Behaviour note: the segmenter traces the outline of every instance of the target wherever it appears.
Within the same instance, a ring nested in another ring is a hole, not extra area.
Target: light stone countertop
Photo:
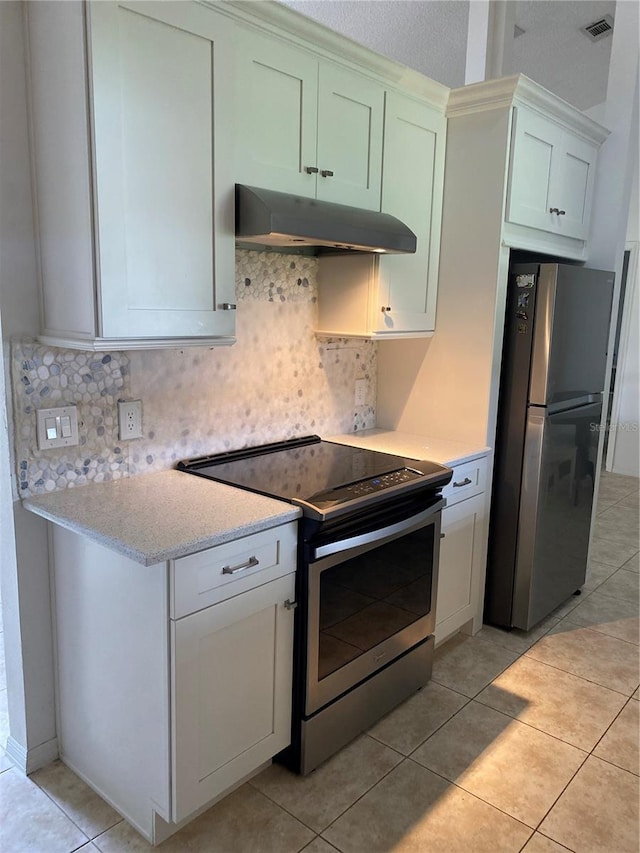
[[[420,460],[429,460],[452,467],[487,455],[490,451],[489,446],[470,444],[447,439],[443,439],[377,428],[327,437],[326,440]]]
[[[301,511],[288,503],[222,484],[180,471],[168,470],[163,472],[136,476],[108,483],[92,484],[27,498],[22,502],[25,508],[46,519],[90,538],[144,565],[151,565],[184,556],[266,529],[300,518]]]

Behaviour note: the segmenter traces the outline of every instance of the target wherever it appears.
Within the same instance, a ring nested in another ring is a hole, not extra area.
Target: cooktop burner
[[[321,440],[318,436],[307,436],[281,442],[179,462],[178,468],[200,476],[292,502],[303,507],[305,514],[322,518],[330,511],[347,510],[360,504],[371,503],[400,491],[428,487],[435,490],[448,482],[453,474],[450,469],[433,462],[406,459],[393,455]]]

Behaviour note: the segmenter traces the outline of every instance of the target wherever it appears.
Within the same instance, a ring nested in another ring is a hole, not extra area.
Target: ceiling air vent
[[[613,30],[613,19],[610,15],[606,15],[601,18],[582,28],[581,31],[592,41],[598,41],[610,35]]]

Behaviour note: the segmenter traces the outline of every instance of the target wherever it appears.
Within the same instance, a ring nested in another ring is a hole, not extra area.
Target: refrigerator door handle
[[[598,393],[583,395],[583,396],[551,404],[546,408],[549,415],[555,414],[561,412],[579,408],[583,406],[602,403],[603,396],[601,392]]]

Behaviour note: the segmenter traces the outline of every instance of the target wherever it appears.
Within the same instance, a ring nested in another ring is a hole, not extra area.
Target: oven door
[[[333,532],[322,532],[307,549],[308,600],[305,716],[310,715],[389,663],[432,633],[435,627],[435,599],[440,541],[441,510],[446,502],[439,495],[431,495],[429,500],[404,501],[400,507],[384,507],[367,516],[337,526]]]

